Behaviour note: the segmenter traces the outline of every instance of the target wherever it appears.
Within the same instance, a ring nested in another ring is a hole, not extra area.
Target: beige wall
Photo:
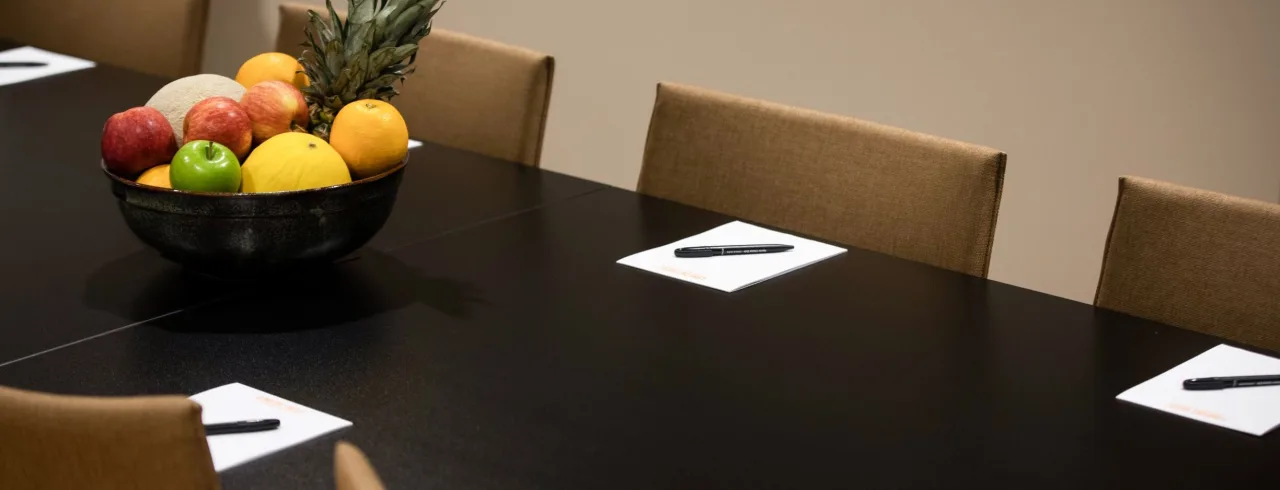
[[[551,53],[559,61],[543,163],[547,168],[631,189],[636,181],[656,81],[671,80],[862,118],[999,148],[1011,154],[991,270],[994,279],[1083,301],[1091,301],[1120,174],[1136,174],[1275,202],[1280,194],[1280,44],[1280,0],[651,0],[642,2],[601,0],[452,0],[438,17],[438,25]],[[209,71],[232,74],[242,60],[273,45],[276,0],[214,0],[206,65]]]

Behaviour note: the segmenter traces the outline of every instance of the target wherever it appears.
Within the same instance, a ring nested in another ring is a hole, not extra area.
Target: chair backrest
[[[0,0],[0,36],[49,50],[157,75],[173,78],[194,74],[200,72],[209,0],[63,0],[57,1],[35,0]]]
[[[111,398],[60,396],[0,387],[0,457],[0,489],[34,488],[137,489],[148,488],[217,490],[219,484],[205,437],[199,404],[178,396]]]
[[[1116,207],[1106,248],[1094,305],[1280,352],[1280,205],[1240,198],[1142,178],[1121,177]]]
[[[1006,155],[996,150],[848,118],[739,97],[688,86],[662,83],[658,87],[638,188],[639,192],[844,244],[855,246],[978,276],[987,273],[1001,194]]]
[[[383,490],[384,486],[366,456],[355,446],[345,441],[339,441],[335,447],[335,485],[337,490]]]
[[[554,72],[554,59],[550,56],[525,49],[433,27],[431,34],[421,41],[414,74],[409,75],[392,103],[405,117],[411,137],[532,166],[539,165]],[[308,10],[317,8],[313,5],[284,3],[280,7],[281,22],[277,42],[277,51],[295,55],[301,55]]]

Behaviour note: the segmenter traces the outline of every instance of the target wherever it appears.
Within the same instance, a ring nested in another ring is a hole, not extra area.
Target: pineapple
[[[348,103],[363,99],[376,99],[388,101],[399,93],[393,84],[413,72],[419,41],[430,33],[434,16],[445,0],[349,0],[345,24],[335,10],[331,0],[326,0],[328,19],[313,11],[309,11],[309,22],[305,30],[307,38],[304,51],[299,60],[311,84],[302,90],[309,106],[312,133],[327,141],[330,126],[338,112]]]

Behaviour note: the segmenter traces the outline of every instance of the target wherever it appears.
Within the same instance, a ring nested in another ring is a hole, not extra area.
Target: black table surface
[[[110,115],[145,103],[167,80],[108,66],[98,67],[0,88],[0,238],[0,322],[0,364],[120,327],[227,295],[227,285],[190,278],[138,241],[126,227],[100,168],[100,138],[103,124]],[[600,184],[426,143],[413,151],[394,213],[379,235],[360,253],[391,250],[407,244],[603,188]],[[0,51],[16,44],[0,40]]]
[[[0,368],[0,384],[65,393],[108,395],[193,393],[237,381],[352,421],[355,426],[222,473],[225,488],[329,488],[333,442],[346,438],[364,449],[391,488],[1276,488],[1280,439],[1249,436],[1117,401],[1115,395],[1222,342],[1218,339],[1003,284],[857,250],[729,295],[615,264],[616,259],[727,223],[728,217],[610,188],[384,253],[370,253],[308,280],[289,280],[225,302],[198,307]]]
[[[1116,401],[1114,395],[1222,342],[1214,338],[1010,286],[858,250],[735,293],[722,293],[617,265],[615,259],[721,225],[729,217],[431,145],[415,152],[395,215],[372,245],[328,271],[241,288],[236,294],[183,273],[144,249],[120,220],[97,167],[97,137],[107,115],[144,102],[164,80],[103,67],[0,89],[0,271],[0,385],[87,395],[189,394],[237,381],[351,420],[355,426],[222,473],[224,488],[331,488],[332,442],[347,438],[364,448],[390,488],[1083,488],[1275,488],[1280,478],[1271,468],[1280,455],[1276,436],[1252,437]]]

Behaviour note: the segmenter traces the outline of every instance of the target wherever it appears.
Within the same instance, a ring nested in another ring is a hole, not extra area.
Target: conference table
[[[412,151],[396,210],[383,231],[369,245],[329,268],[247,284],[229,285],[183,271],[136,241],[120,217],[99,166],[97,141],[106,116],[143,103],[165,80],[100,65],[91,69],[0,88],[0,323],[0,385],[76,395],[192,394],[236,381],[353,422],[353,426],[220,473],[224,489],[331,488],[333,443],[347,439],[366,451],[388,488],[1275,488],[1279,483],[1280,438],[1239,433],[1114,400],[1117,394],[1217,345],[1231,342],[1021,288],[858,249],[737,292],[724,293],[615,264],[615,260],[731,222],[735,218],[547,171],[430,144]]]

